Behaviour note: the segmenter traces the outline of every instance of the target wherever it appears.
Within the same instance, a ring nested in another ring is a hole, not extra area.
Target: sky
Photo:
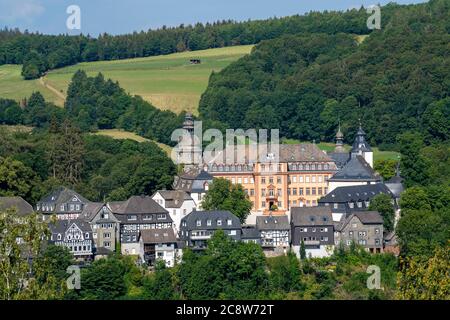
[[[47,34],[54,34],[67,33],[71,34],[80,33],[96,36],[101,33],[121,34],[167,26],[176,26],[182,24],[193,24],[197,22],[211,22],[226,19],[230,19],[239,21],[251,19],[263,19],[271,17],[278,17],[304,13],[312,10],[316,11],[331,10],[345,10],[351,8],[359,8],[362,4],[366,7],[375,4],[387,4],[390,0],[0,0],[0,27],[17,27],[22,30],[36,31]],[[69,5],[76,5],[80,8],[81,18],[81,30],[69,30],[65,24],[70,15],[66,12]],[[424,0],[395,0],[400,4],[405,4],[427,2]]]

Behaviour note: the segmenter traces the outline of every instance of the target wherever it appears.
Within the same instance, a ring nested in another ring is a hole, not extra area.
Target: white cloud
[[[26,22],[30,23],[37,17],[41,15],[45,11],[45,7],[41,4],[39,0],[0,0],[0,25],[7,23],[12,23],[20,21]]]

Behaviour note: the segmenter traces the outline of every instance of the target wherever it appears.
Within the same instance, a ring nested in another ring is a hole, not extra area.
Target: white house
[[[180,228],[181,219],[190,213],[196,208],[196,204],[192,197],[186,192],[181,190],[158,190],[151,198],[170,213],[169,214],[173,221],[173,227],[177,234],[179,232]]]

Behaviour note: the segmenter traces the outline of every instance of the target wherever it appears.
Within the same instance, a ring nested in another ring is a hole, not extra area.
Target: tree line
[[[282,35],[317,32],[332,34],[342,32],[356,34],[368,34],[366,23],[368,16],[365,7],[341,12],[336,11],[312,12],[302,15],[261,20],[238,22],[230,20],[219,21],[212,23],[189,25],[182,24],[177,27],[164,27],[154,30],[150,30],[115,36],[104,33],[95,38],[88,35],[71,36],[62,34],[53,36],[5,28],[0,31],[0,64],[23,64],[22,74],[25,79],[36,79],[49,70],[83,62],[143,57],[187,51],[258,43],[263,40],[276,38]],[[383,8],[385,22],[389,20],[396,5],[391,4]]]

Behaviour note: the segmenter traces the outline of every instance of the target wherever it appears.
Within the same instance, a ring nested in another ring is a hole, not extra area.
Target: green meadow
[[[0,97],[18,100],[28,96],[34,91],[40,91],[46,99],[62,106],[64,97],[68,86],[73,75],[79,69],[85,70],[90,77],[102,72],[105,77],[119,82],[121,86],[131,94],[139,95],[157,107],[163,109],[169,109],[177,113],[184,110],[196,113],[201,94],[206,90],[209,78],[213,71],[217,72],[251,51],[253,45],[247,45],[187,52],[142,58],[83,63],[51,71],[42,79],[38,80],[25,81],[20,77],[21,66],[14,66],[10,65],[0,66]],[[189,59],[201,59],[201,64],[191,64]]]

